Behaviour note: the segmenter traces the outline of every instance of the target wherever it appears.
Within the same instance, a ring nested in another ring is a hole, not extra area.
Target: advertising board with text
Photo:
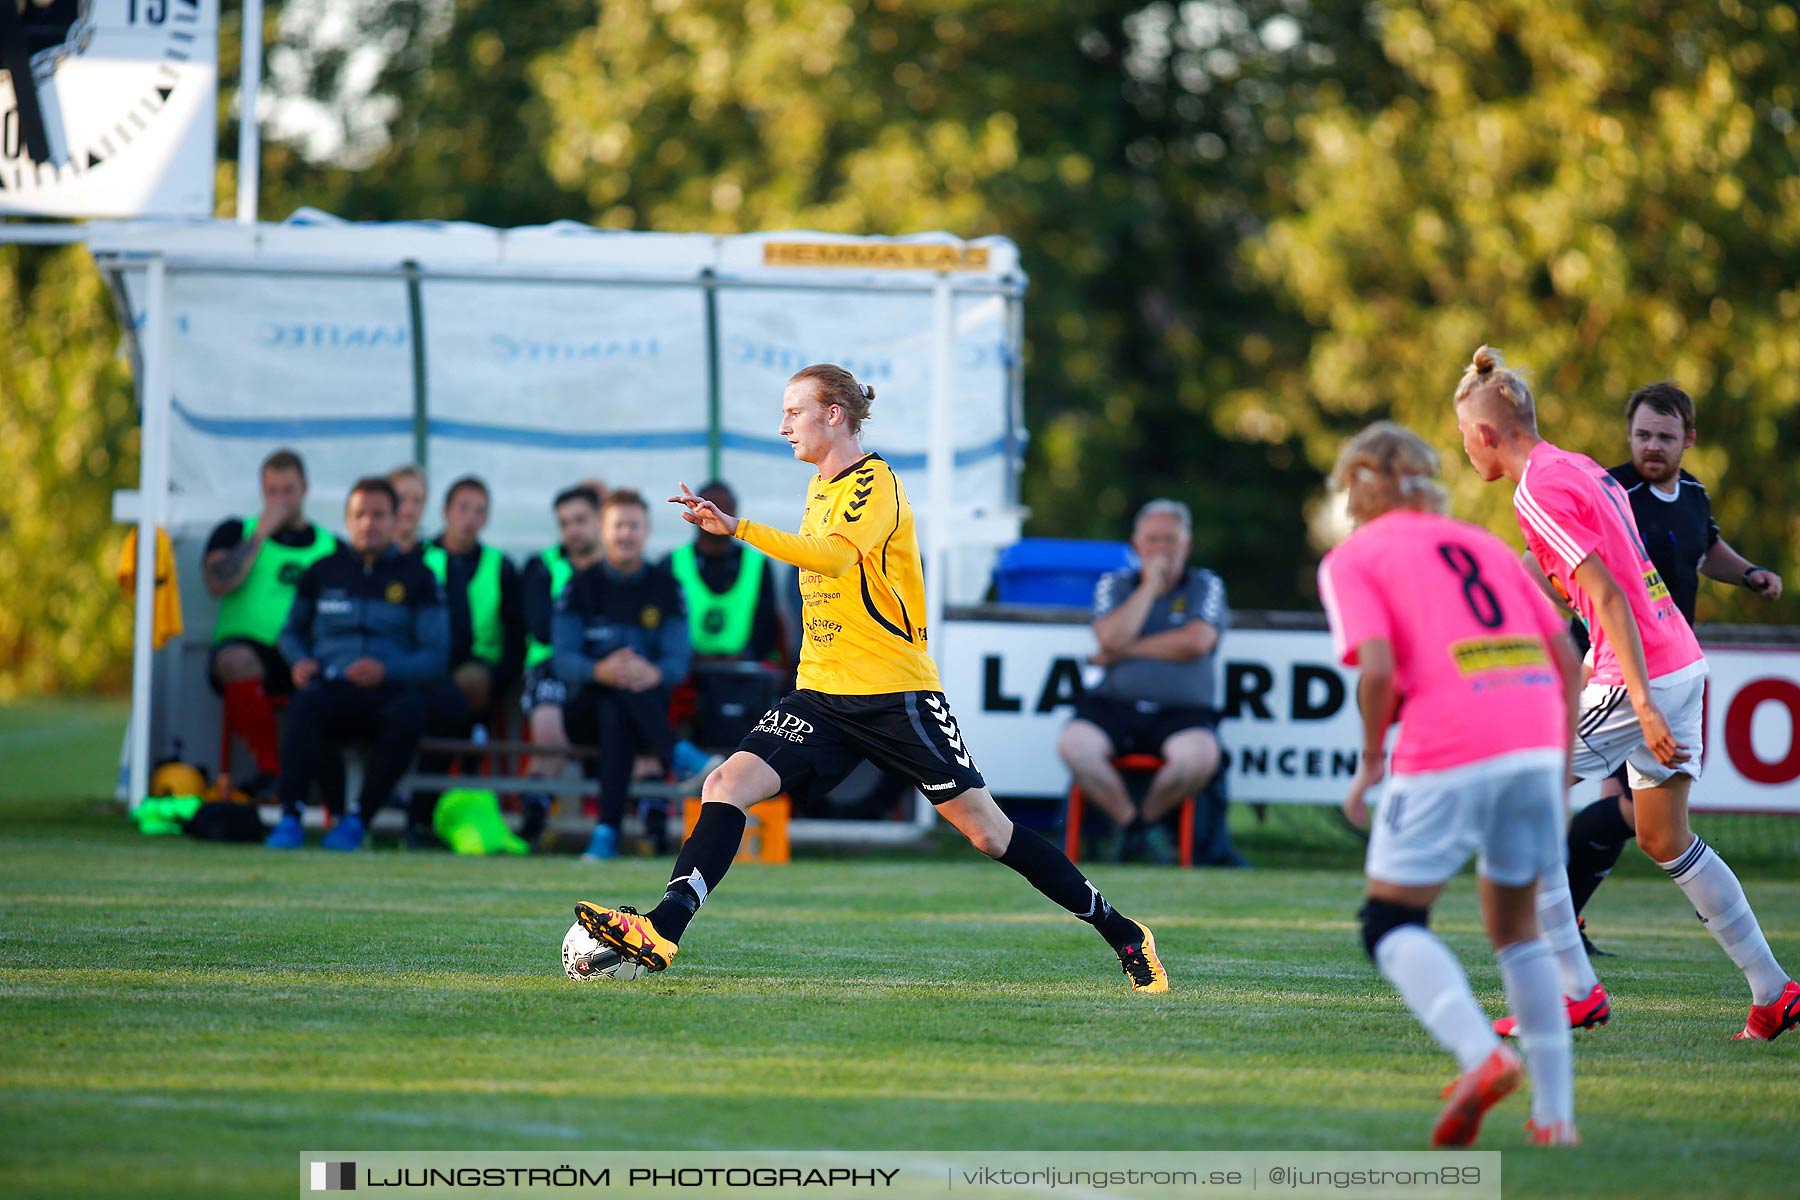
[[[1355,672],[1333,664],[1329,635],[1317,630],[1229,630],[1215,659],[1224,716],[1219,732],[1231,771],[1230,797],[1237,802],[1337,804],[1356,769],[1362,734],[1354,700]],[[1066,794],[1069,778],[1056,753],[1056,737],[1096,670],[1085,661],[1095,646],[1087,625],[951,619],[934,650],[956,718],[992,790],[998,795],[1050,797]],[[1708,646],[1709,678],[1704,776],[1691,793],[1694,809],[1800,814],[1800,648],[1777,646]]]

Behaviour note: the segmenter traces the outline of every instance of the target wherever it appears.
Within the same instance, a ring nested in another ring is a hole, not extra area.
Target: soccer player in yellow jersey
[[[1135,992],[1167,992],[1169,984],[1149,929],[1117,912],[1061,852],[1036,833],[1014,826],[991,796],[944,698],[927,644],[922,565],[910,505],[895,473],[877,454],[863,452],[859,435],[875,392],[838,365],[814,365],[795,373],[785,388],[780,431],[799,460],[816,466],[799,535],[728,514],[681,486],[682,517],[709,533],[734,537],[799,569],[806,630],[796,690],[764,716],[732,756],[706,779],[700,818],[680,853],[662,902],[648,914],[580,902],[575,912],[591,936],[655,971],[667,968],[691,919],[723,877],[741,844],[748,808],[780,793],[833,787],[863,760],[912,781],[977,850],[1016,870],[1047,897],[1096,929],[1114,949]]]

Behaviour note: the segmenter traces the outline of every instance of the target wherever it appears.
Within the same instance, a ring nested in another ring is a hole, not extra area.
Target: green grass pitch
[[[1361,889],[1353,848],[1288,855],[1289,867],[1225,873],[1099,866],[1093,876],[1118,906],[1151,922],[1177,989],[1167,997],[1134,997],[1101,941],[1005,870],[954,846],[927,857],[825,858],[734,870],[696,923],[673,970],[638,983],[577,985],[562,978],[556,953],[575,898],[647,903],[660,893],[666,860],[597,868],[569,859],[473,861],[385,850],[344,857],[142,839],[103,805],[119,746],[117,707],[0,708],[0,1191],[9,1196],[258,1196],[290,1193],[300,1149],[605,1149],[624,1129],[641,1148],[1068,1149],[1359,1149],[1420,1147],[1452,1069],[1362,957],[1353,917]],[[1503,1150],[1507,1196],[1793,1196],[1800,1159],[1800,1034],[1770,1045],[1730,1043],[1748,1000],[1741,980],[1673,889],[1638,858],[1603,890],[1591,913],[1617,957],[1600,964],[1615,1001],[1613,1025],[1576,1038],[1577,1096],[1585,1148],[1571,1153],[1525,1149],[1522,1094],[1493,1113],[1480,1148]],[[1787,853],[1755,855],[1739,864],[1778,956],[1800,963],[1800,878]],[[1464,877],[1433,920],[1466,964],[1481,1000],[1498,1015],[1500,985]]]

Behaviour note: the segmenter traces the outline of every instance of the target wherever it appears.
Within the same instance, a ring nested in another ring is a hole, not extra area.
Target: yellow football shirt
[[[937,670],[928,653],[923,573],[912,509],[895,473],[877,454],[869,453],[831,480],[814,475],[798,536],[741,518],[735,536],[769,555],[798,567],[805,633],[798,673],[798,687],[838,695],[874,695],[911,691],[941,691]]]

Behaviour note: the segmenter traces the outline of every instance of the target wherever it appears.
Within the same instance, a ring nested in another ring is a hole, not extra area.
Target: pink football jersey
[[[1563,688],[1548,647],[1550,639],[1565,635],[1565,623],[1506,544],[1486,531],[1445,516],[1397,509],[1366,524],[1323,559],[1318,582],[1340,662],[1355,666],[1362,642],[1381,637],[1393,646],[1396,686],[1403,701],[1392,769],[1397,775],[1436,771],[1524,750],[1566,748],[1569,730]]]
[[[1514,508],[1530,550],[1545,574],[1561,582],[1575,608],[1588,625],[1594,665],[1592,684],[1615,686],[1625,683],[1615,649],[1595,618],[1595,604],[1573,578],[1574,568],[1591,554],[1598,556],[1628,598],[1642,642],[1650,681],[1675,682],[1705,668],[1703,654],[1692,631],[1651,562],[1637,530],[1627,493],[1596,461],[1542,441],[1531,453],[1514,495]]]

